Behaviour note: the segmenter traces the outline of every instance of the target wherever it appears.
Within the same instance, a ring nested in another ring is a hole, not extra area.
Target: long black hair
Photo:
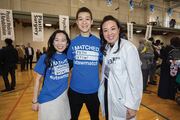
[[[122,32],[123,28],[122,27],[117,19],[110,15],[108,15],[104,17],[102,22],[101,22],[99,35],[101,39],[101,50],[104,55],[106,55],[106,45],[108,44],[103,35],[103,32],[102,27],[105,22],[110,21],[114,21],[117,25],[117,26],[120,30],[119,36],[118,47],[116,51],[113,53],[117,53],[118,52],[120,48],[121,38],[123,38],[125,34]]]
[[[56,30],[50,37],[48,41],[48,45],[47,52],[46,51],[47,57],[46,56],[45,61],[46,67],[50,67],[50,65],[51,59],[53,55],[56,51],[56,49],[55,49],[53,44],[56,36],[58,33],[63,33],[66,37],[67,41],[67,45],[68,45],[64,51],[61,53],[65,53],[66,55],[67,51],[67,50],[70,44],[70,39],[68,35],[65,31],[61,30]]]

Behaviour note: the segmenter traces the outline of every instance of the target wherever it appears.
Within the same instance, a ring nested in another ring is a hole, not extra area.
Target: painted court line
[[[32,78],[27,85],[23,91],[23,92],[20,97],[19,97],[17,101],[10,112],[5,120],[9,120],[11,116],[15,110],[17,106],[21,100],[25,92],[31,83],[33,79],[33,76]]]
[[[142,106],[157,114],[166,120],[170,120],[170,119],[158,112],[143,104],[141,104]]]
[[[142,106],[157,114],[166,120],[170,120],[170,119],[160,113],[153,109],[149,107],[144,104],[141,103]],[[158,94],[156,92],[152,91],[151,92],[151,93],[156,94]]]

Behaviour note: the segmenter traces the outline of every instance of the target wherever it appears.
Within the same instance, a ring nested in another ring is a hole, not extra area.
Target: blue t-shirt
[[[41,103],[47,102],[53,100],[63,93],[68,87],[68,81],[69,65],[67,60],[67,56],[64,54],[59,53],[55,53],[52,57],[51,60],[51,64],[49,68],[47,68],[46,75],[45,77],[43,86],[40,92],[40,94],[38,98],[38,102]],[[46,67],[45,62],[46,54],[43,54],[38,61],[34,69],[34,71],[44,76],[45,75],[45,71]]]
[[[73,60],[73,66],[71,79],[70,84],[70,88],[79,93],[88,94],[94,93],[98,91],[99,83],[99,63],[102,59],[102,54],[100,51],[100,39],[94,36],[95,35],[91,35],[88,37],[84,37],[80,35],[73,39],[69,48],[67,54],[68,59]]]

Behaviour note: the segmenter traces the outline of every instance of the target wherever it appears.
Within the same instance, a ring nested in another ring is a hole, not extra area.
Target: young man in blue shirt
[[[90,10],[86,7],[82,7],[77,11],[76,18],[76,22],[78,27],[80,31],[80,35],[73,39],[70,46],[68,50],[67,56],[69,60],[73,65],[72,74],[71,78],[69,91],[68,93],[70,104],[72,120],[78,120],[78,117],[81,109],[83,105],[84,102],[86,106],[90,115],[91,120],[99,120],[99,102],[97,94],[99,86],[99,64],[102,59],[102,55],[100,51],[100,39],[91,34],[91,26],[93,22],[92,18],[92,14]]]

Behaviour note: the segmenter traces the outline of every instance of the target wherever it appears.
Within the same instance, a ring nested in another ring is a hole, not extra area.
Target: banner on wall
[[[128,35],[128,40],[133,41],[133,23],[127,23],[127,27]]]
[[[59,15],[59,29],[62,30],[66,31],[69,36],[69,16]]]
[[[33,13],[32,11],[31,15],[32,23],[32,27],[33,41],[38,41],[39,42],[44,40],[44,33],[43,18],[43,14],[41,13]]]
[[[133,0],[129,0],[129,5],[130,11],[134,10],[134,1]]]
[[[151,38],[152,32],[152,25],[147,25],[145,37],[145,39],[147,39]]]
[[[167,10],[167,14],[170,16],[172,16],[173,12],[173,9],[172,8],[168,8]]]
[[[12,10],[4,9],[0,9],[0,26],[1,36],[1,40],[5,40],[7,38],[11,38],[9,39],[15,40],[14,35],[14,30],[13,19]]]
[[[150,12],[153,13],[154,11],[154,4],[150,4]]]
[[[107,7],[108,6],[112,6],[112,0],[106,0]]]

